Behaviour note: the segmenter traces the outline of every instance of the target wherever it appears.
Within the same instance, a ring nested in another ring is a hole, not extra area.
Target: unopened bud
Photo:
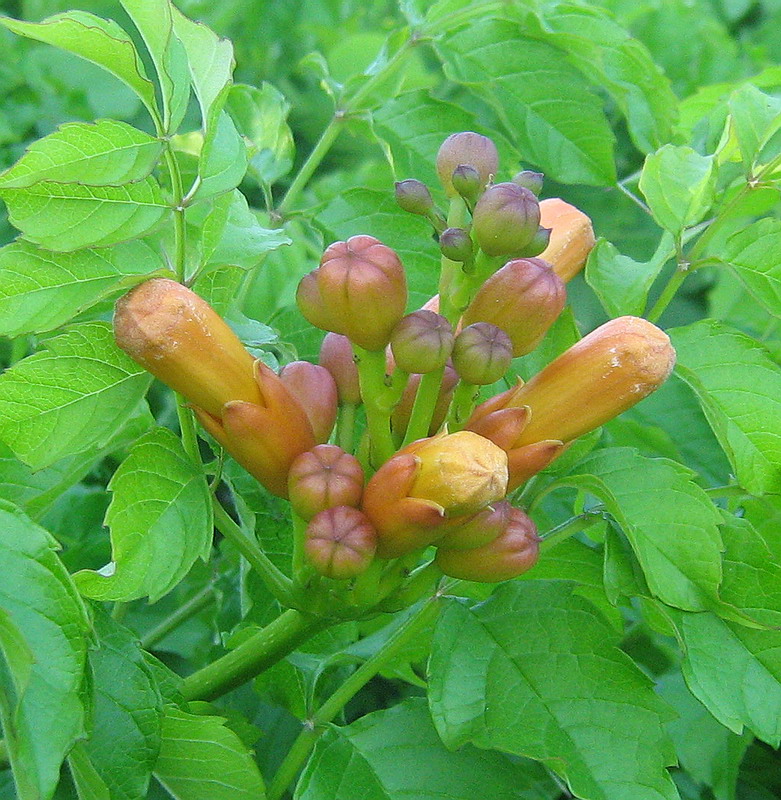
[[[380,350],[387,345],[392,329],[404,314],[407,298],[406,280],[401,262],[394,251],[371,236],[360,235],[331,245],[325,251],[319,268],[304,277],[298,286],[297,303],[304,317],[312,324],[322,329],[345,335],[354,343],[370,351]]]
[[[439,393],[427,434],[432,435],[437,432],[444,421],[448,411],[459,376],[451,366],[446,365]],[[421,378],[421,374],[411,374],[399,402],[393,410],[391,419],[393,430],[403,436],[407,428]]]
[[[323,339],[319,355],[319,364],[327,369],[335,381],[340,404],[358,405],[361,401],[359,376],[351,344],[347,337],[336,333],[328,333]]]
[[[306,361],[296,361],[288,364],[281,370],[280,377],[292,394],[299,402],[309,418],[317,443],[327,442],[335,423],[338,410],[338,397],[336,384],[330,372],[325,368]]]
[[[523,170],[515,175],[512,179],[512,182],[532,192],[535,196],[539,196],[543,187],[544,177],[544,173],[528,170]]]
[[[439,238],[439,244],[441,252],[444,256],[452,261],[465,263],[471,261],[473,256],[473,247],[471,239],[467,231],[461,228],[448,228],[443,232]]]
[[[520,255],[525,258],[536,257],[545,251],[549,244],[551,235],[551,229],[542,227],[539,227],[537,232],[534,236],[529,244],[525,247]]]
[[[390,345],[396,364],[407,373],[428,373],[440,368],[445,364],[452,350],[454,337],[452,326],[444,317],[431,311],[419,310],[407,315],[396,325],[391,336]]]
[[[117,345],[138,363],[174,390],[214,416],[219,416],[225,403],[236,400],[259,403],[261,396],[254,374],[253,365],[255,360],[224,321],[201,297],[181,284],[169,279],[155,278],[140,284],[117,302],[114,318],[114,330]]]
[[[526,572],[535,565],[539,557],[539,539],[536,527],[531,519],[520,509],[513,508],[510,512],[509,520],[504,530],[489,543],[481,547],[469,550],[439,549],[435,561],[445,575],[463,580],[491,583],[509,580]]]
[[[357,458],[334,445],[321,444],[297,457],[291,466],[288,478],[289,498],[294,511],[307,521],[323,510],[337,506],[348,506],[357,507],[360,502],[363,489],[364,477],[363,471]]]
[[[438,548],[447,549],[466,550],[484,546],[495,539],[507,526],[512,506],[506,501],[499,501],[492,504],[470,516],[451,520],[443,526],[444,533],[436,542]]]
[[[540,203],[541,225],[551,229],[550,242],[541,255],[551,266],[564,282],[568,282],[583,268],[590,252],[595,244],[595,236],[590,218],[574,206],[558,198],[549,198]]]
[[[395,197],[397,202],[401,209],[409,213],[423,216],[427,216],[432,209],[434,205],[430,192],[427,186],[419,180],[411,179],[407,179],[395,183]]]
[[[513,355],[517,357],[533,350],[562,311],[566,301],[566,291],[562,282],[547,263],[539,258],[512,260],[486,280],[464,313],[462,323],[467,326],[477,322],[490,322],[508,333],[513,345]]]
[[[365,571],[373,560],[377,545],[377,534],[368,518],[359,510],[346,506],[339,506],[319,512],[309,523],[306,529],[305,552],[309,563],[323,576],[337,580],[345,580],[356,577]]]
[[[531,242],[537,233],[540,223],[540,212],[538,200],[531,191],[511,182],[491,185],[476,204],[473,217],[473,228],[477,242],[482,250],[489,256],[510,256],[520,254]]]
[[[462,165],[474,169],[479,177],[479,185],[483,188],[498,171],[498,154],[495,145],[491,139],[473,132],[463,132],[450,135],[440,147],[437,155],[436,164],[438,174],[441,182],[448,196],[455,197],[458,193],[453,184],[452,178],[455,170]]]
[[[456,167],[453,172],[451,180],[454,190],[472,206],[476,203],[485,188],[486,184],[481,178],[480,174],[475,168],[468,165],[463,164]]]
[[[459,375],[466,383],[478,385],[489,385],[500,379],[506,372],[510,365],[513,355],[512,341],[506,333],[495,325],[485,322],[479,322],[466,326],[456,338],[452,354],[453,365]]]

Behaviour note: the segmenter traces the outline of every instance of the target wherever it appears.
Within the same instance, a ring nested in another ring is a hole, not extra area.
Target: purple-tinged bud
[[[465,164],[461,164],[454,169],[451,179],[453,187],[457,193],[469,203],[470,207],[475,204],[485,189],[486,185],[485,181],[482,181],[479,172],[475,168]]]
[[[351,344],[347,337],[337,333],[328,333],[323,340],[319,355],[319,364],[327,369],[334,379],[338,394],[339,404],[344,404],[357,405],[361,403],[359,376]]]
[[[428,433],[431,437],[437,432],[445,420],[459,376],[450,365],[446,365],[439,395],[434,410]],[[421,374],[411,374],[399,402],[394,409],[391,417],[392,427],[395,432],[403,436],[408,426],[418,388],[421,378]]]
[[[294,510],[299,516],[307,521],[322,511],[337,506],[358,506],[363,492],[364,476],[363,470],[356,458],[335,445],[321,444],[297,457],[291,466],[288,478],[288,491],[291,504]]]
[[[566,300],[566,291],[563,283],[547,262],[540,259],[513,259],[490,277],[479,290],[463,315],[462,324],[468,326],[476,322],[489,322],[499,327],[508,334],[513,344],[513,355],[517,357],[533,350],[562,311]]]
[[[495,539],[505,529],[508,523],[512,506],[505,500],[493,503],[472,516],[465,518],[456,518],[448,521],[439,529],[446,531],[436,542],[437,547],[447,549],[466,550],[484,546]]]
[[[523,170],[515,175],[512,179],[512,182],[531,191],[535,196],[539,196],[543,187],[544,177],[544,173],[528,170]]]
[[[427,186],[419,180],[413,179],[407,179],[395,183],[395,197],[397,202],[401,209],[409,213],[423,216],[427,216],[434,206],[433,199]]]
[[[473,229],[478,244],[488,256],[507,256],[516,255],[521,252],[531,243],[538,231],[540,220],[540,209],[538,200],[531,191],[511,182],[506,182],[490,186],[476,204],[473,216]]]
[[[330,372],[325,368],[306,361],[295,361],[284,366],[280,373],[280,378],[294,397],[299,401],[309,420],[318,443],[327,442],[335,423],[338,409],[338,397],[336,384]]]
[[[523,250],[521,254],[522,258],[529,258],[538,256],[546,250],[549,245],[552,231],[551,229],[540,226],[537,232],[529,244]]]
[[[498,171],[498,154],[495,144],[491,139],[473,132],[461,132],[449,136],[440,147],[437,155],[436,166],[440,180],[448,196],[455,197],[458,193],[453,184],[452,180],[455,169],[461,165],[473,168],[478,174],[481,188],[485,186]]]
[[[307,559],[317,572],[326,577],[337,580],[345,580],[356,577],[364,572],[373,560],[376,551],[378,539],[377,534],[368,517],[357,509],[347,506],[337,506],[320,512],[309,523],[306,529],[306,538],[304,547]]]
[[[406,279],[402,265],[396,253],[373,237],[366,235],[357,235],[344,242],[336,242],[325,250],[319,268],[305,276],[299,284],[296,298],[300,311],[310,323],[322,329],[345,335],[354,343],[370,351],[380,350],[387,345],[392,329],[404,314],[407,298]]]
[[[444,256],[452,261],[465,263],[471,261],[473,257],[473,247],[471,239],[468,232],[462,228],[451,227],[445,230],[439,238],[439,244],[441,252]]]
[[[513,344],[508,334],[494,324],[483,322],[477,322],[465,327],[456,338],[452,354],[453,366],[463,381],[476,385],[489,385],[500,379],[507,372],[513,357]]]
[[[436,559],[437,564],[444,574],[458,579],[490,583],[504,581],[517,577],[532,568],[538,560],[540,540],[533,522],[521,509],[511,508],[507,525],[499,535],[487,544],[471,550],[438,549]]]
[[[406,316],[396,325],[391,336],[390,345],[396,365],[407,373],[428,373],[440,368],[447,362],[453,347],[454,335],[452,327],[446,318],[431,311],[419,310]]]

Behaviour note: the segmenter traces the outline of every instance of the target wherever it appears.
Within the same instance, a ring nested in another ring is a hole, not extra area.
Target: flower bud
[[[442,533],[440,529],[447,518],[473,514],[504,496],[507,482],[507,457],[503,451],[484,438],[465,431],[413,442],[384,464],[370,480],[365,490],[362,505],[363,509],[374,525],[379,536],[378,555],[383,558],[394,558],[422,548],[434,542]]]
[[[549,245],[551,234],[551,229],[542,227],[539,227],[537,232],[529,244],[522,251],[521,256],[525,258],[535,257],[541,254]]]
[[[506,392],[498,401],[505,408],[526,406],[530,411],[530,420],[513,444],[517,448],[547,440],[557,440],[566,443],[591,431],[634,405],[655,390],[667,379],[675,363],[675,352],[667,335],[653,324],[641,318],[626,316],[607,322],[575,344],[524,385]],[[487,416],[485,409],[477,407],[467,427],[478,426]]]
[[[429,190],[427,186],[419,180],[411,179],[408,179],[395,183],[395,196],[397,203],[401,209],[409,213],[425,216],[433,209],[434,204]]]
[[[137,286],[117,302],[114,318],[114,330],[117,345],[138,363],[174,390],[214,416],[219,416],[225,403],[234,400],[258,403],[262,397],[253,372],[254,358],[244,347],[229,327],[202,298],[181,284],[169,279],[154,278]]]
[[[472,206],[476,203],[486,186],[486,181],[483,181],[479,173],[475,168],[465,164],[461,164],[454,169],[451,179],[453,187],[458,194],[463,198]]]
[[[590,218],[575,207],[558,198],[549,198],[540,203],[541,225],[552,229],[548,246],[540,255],[549,262],[554,270],[564,282],[568,282],[582,269],[595,242],[595,238]]]
[[[338,506],[321,511],[307,525],[304,548],[307,560],[322,576],[337,580],[346,580],[360,575],[368,568],[374,557],[377,544],[377,534],[368,518],[360,510],[347,506]]]
[[[454,338],[452,327],[444,317],[431,311],[419,310],[407,315],[396,325],[391,336],[390,345],[396,364],[404,371],[410,373],[426,373],[431,372],[443,366],[449,357],[452,350]]]
[[[509,520],[503,531],[489,543],[481,547],[469,550],[438,549],[436,559],[437,564],[444,574],[458,579],[490,583],[509,580],[523,574],[535,565],[539,556],[539,539],[536,527],[531,519],[520,509],[512,508],[509,515]]]
[[[462,132],[450,135],[440,147],[437,155],[436,166],[440,180],[448,196],[454,197],[459,194],[453,185],[452,178],[456,168],[463,165],[475,169],[479,176],[480,186],[484,187],[498,171],[498,154],[495,145],[491,139],[473,132]]]
[[[566,293],[563,283],[546,262],[536,258],[512,260],[486,280],[464,313],[462,323],[465,327],[476,322],[490,322],[508,333],[513,345],[513,356],[519,356],[531,352],[543,338],[548,329],[560,314],[566,302]]]
[[[392,329],[404,314],[407,298],[406,280],[401,262],[395,252],[371,236],[360,235],[331,245],[325,250],[319,268],[304,277],[298,286],[297,303],[304,317],[312,324],[322,329],[345,335],[354,343],[370,351],[380,350],[388,343]]]
[[[328,333],[323,339],[319,355],[319,364],[327,369],[334,379],[338,394],[339,404],[359,405],[361,399],[358,369],[355,363],[352,347],[346,336],[334,333]]]
[[[307,521],[323,510],[337,506],[358,506],[362,497],[364,478],[363,470],[357,458],[334,445],[321,444],[297,457],[291,466],[288,478],[289,498],[294,511]]]
[[[473,229],[477,242],[482,250],[489,256],[508,256],[517,255],[529,245],[537,233],[540,223],[540,211],[537,199],[532,192],[511,182],[491,185],[476,204],[473,216]]]
[[[472,260],[473,254],[473,248],[471,238],[466,230],[462,228],[447,228],[439,238],[439,244],[441,252],[444,256],[452,261],[459,262],[468,262]]]
[[[441,527],[444,533],[436,542],[437,548],[444,549],[466,550],[484,546],[497,537],[504,529],[508,523],[512,506],[506,501],[498,501],[468,517],[457,518],[450,520]]]
[[[485,322],[477,322],[465,327],[455,339],[452,358],[454,367],[460,376],[466,383],[478,385],[489,385],[500,379],[506,372],[510,365],[513,355],[512,341],[506,333],[495,325]]]
[[[335,423],[338,410],[338,397],[336,384],[330,372],[325,368],[306,361],[294,361],[284,366],[280,373],[280,377],[291,393],[299,402],[307,415],[318,443],[327,442]]]
[[[438,398],[434,410],[428,433],[433,436],[443,423],[447,414],[459,376],[451,366],[446,365]],[[393,410],[391,420],[393,430],[403,436],[409,422],[418,388],[421,378],[421,374],[411,374],[399,402]]]
[[[544,177],[544,173],[528,170],[523,170],[515,175],[512,179],[512,182],[532,192],[535,196],[539,196],[543,187]]]

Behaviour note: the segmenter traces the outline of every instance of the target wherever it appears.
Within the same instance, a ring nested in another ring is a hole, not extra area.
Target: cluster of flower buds
[[[157,278],[140,285],[119,301],[115,316],[116,341],[139,363],[187,399],[204,428],[272,493],[289,499],[300,528],[299,552],[319,575],[338,581],[358,579],[371,565],[411,557],[433,545],[438,569],[455,578],[483,581],[507,580],[528,570],[539,556],[539,539],[532,519],[508,502],[507,495],[552,462],[573,441],[640,401],[667,379],[676,357],[666,334],[647,321],[630,316],[610,321],[581,340],[532,378],[475,406],[480,388],[505,377],[513,359],[534,351],[565,307],[567,282],[581,270],[595,241],[590,219],[584,213],[558,198],[538,200],[544,176],[528,169],[495,184],[500,159],[492,140],[467,131],[450,136],[441,147],[435,164],[450,206],[447,214],[438,208],[429,188],[413,178],[396,184],[396,198],[403,210],[426,217],[437,234],[443,261],[439,293],[422,309],[406,314],[408,298],[405,270],[396,252],[370,235],[359,235],[327,247],[319,266],[300,280],[296,300],[302,315],[325,333],[318,365],[296,360],[277,373],[248,353],[226,323],[196,294],[175,281]],[[339,426],[364,405],[367,429],[358,443]]]

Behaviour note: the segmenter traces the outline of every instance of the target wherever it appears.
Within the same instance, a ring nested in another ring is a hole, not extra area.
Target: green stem
[[[183,395],[175,394],[176,407],[183,447],[185,451],[196,466],[202,465],[198,444],[194,416],[188,405],[188,401]]]
[[[656,323],[660,318],[678,291],[690,272],[688,266],[679,265],[675,270],[659,297],[647,315],[647,319],[651,322]]]
[[[392,634],[384,645],[370,658],[359,667],[309,719],[277,771],[267,793],[268,800],[280,800],[303,767],[324,727],[333,720],[350,700],[387,664],[393,660],[414,638],[418,636],[435,620],[439,610],[440,595],[434,595],[425,602]]]
[[[445,366],[434,371],[422,375],[417,391],[406,433],[401,447],[403,447],[419,439],[427,437],[436,405],[438,400],[444,375]]]
[[[161,641],[170,633],[209,605],[213,601],[215,596],[213,587],[210,583],[194,595],[156,626],[141,637],[141,648],[148,650]]]
[[[386,365],[384,350],[368,351],[353,344],[359,376],[360,387],[364,405],[371,444],[370,460],[376,468],[389,459],[395,451],[390,428],[390,413],[383,405],[381,400],[387,388],[385,383]]]
[[[474,406],[479,394],[479,387],[473,384],[469,384],[462,380],[458,384],[455,390],[448,420],[448,431],[453,432],[460,431],[466,423],[474,408]]]
[[[570,519],[549,531],[541,537],[540,550],[541,553],[545,552],[576,533],[593,525],[603,519],[602,515],[597,513],[585,512]]]
[[[354,440],[356,409],[355,404],[345,404],[339,407],[339,414],[337,422],[335,439],[338,446],[348,453],[352,453],[354,444]]]
[[[249,537],[242,529],[227,513],[215,497],[213,501],[214,523],[217,528],[235,547],[257,573],[265,585],[278,601],[284,605],[288,605],[291,597],[292,585],[291,580],[275,566],[253,538]]]
[[[233,650],[189,676],[183,681],[182,694],[185,701],[200,700],[212,700],[245,683],[279,661],[314,635],[329,626],[329,621],[289,609],[264,628],[256,633]]]
[[[300,584],[306,572],[306,565],[305,546],[307,522],[293,511],[291,511],[293,527],[293,543],[292,570],[296,584]]]

